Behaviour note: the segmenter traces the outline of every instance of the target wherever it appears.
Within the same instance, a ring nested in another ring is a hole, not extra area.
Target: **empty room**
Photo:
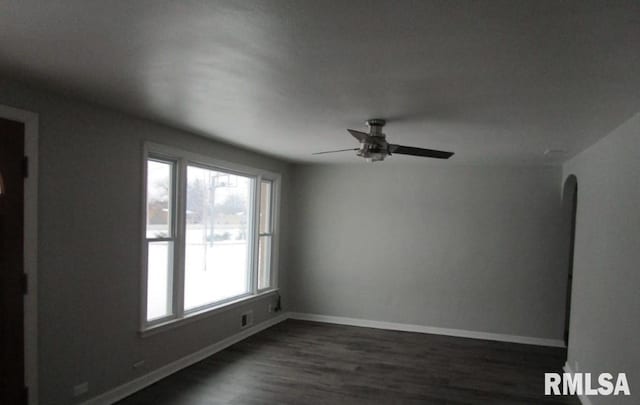
[[[633,0],[229,0],[43,1],[0,1],[0,377],[0,405],[399,404],[551,404],[597,405],[640,404],[640,2]]]

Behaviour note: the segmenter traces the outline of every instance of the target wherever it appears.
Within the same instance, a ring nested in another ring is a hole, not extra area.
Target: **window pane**
[[[149,321],[172,314],[172,284],[173,242],[166,242],[148,242],[147,289],[147,320]]]
[[[147,160],[147,218],[146,237],[150,239],[157,238],[165,238],[171,236],[172,201],[172,178],[173,164],[169,162],[163,162],[155,160]]]
[[[259,233],[271,233],[271,196],[272,182],[268,181],[261,181],[261,190],[260,197],[261,195],[260,208],[260,220]]]
[[[271,286],[271,246],[272,238],[270,235],[266,235],[259,238],[259,248],[258,271],[258,289],[262,289],[267,288]]]
[[[249,226],[252,220],[250,206],[252,179],[245,177],[198,167],[188,166],[187,173],[186,242],[184,308],[188,310],[249,292],[249,257],[250,247]]]

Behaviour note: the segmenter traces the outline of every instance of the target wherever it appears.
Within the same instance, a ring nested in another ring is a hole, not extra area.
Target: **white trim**
[[[250,225],[249,234],[252,235],[253,241],[251,244],[248,260],[250,265],[249,289],[252,295],[258,294],[258,271],[259,249],[259,223],[261,190],[260,187],[261,181],[259,176],[253,179],[252,179],[253,185],[250,195],[251,201],[251,212],[250,217],[254,219]]]
[[[166,365],[149,373],[90,399],[83,403],[83,405],[95,405],[112,404],[176,372],[202,360],[234,344],[287,319],[287,314],[285,313],[243,330],[238,333],[184,357]]]
[[[503,334],[435,327],[420,325],[380,321],[324,315],[293,312],[289,314],[289,318],[293,319],[313,321],[354,326],[381,329],[433,334],[478,339],[544,346],[558,347],[565,347],[563,340],[557,339],[551,339]]]
[[[219,314],[259,300],[271,295],[277,295],[279,290],[269,290],[253,295],[249,295],[226,302],[215,307],[205,307],[197,311],[185,314],[185,316],[181,318],[173,318],[168,320],[163,323],[155,324],[144,329],[138,331],[139,335],[144,338],[166,330],[172,329],[192,322],[201,320],[211,316]]]
[[[24,304],[24,333],[25,355],[25,382],[29,389],[29,404],[38,404],[38,366],[37,339],[38,335],[37,326],[37,262],[38,258],[37,243],[38,239],[37,234],[38,184],[38,141],[39,133],[38,114],[29,111],[23,110],[0,104],[0,117],[24,123],[25,127],[25,154],[29,159],[29,177],[25,180],[24,197],[24,270],[28,277],[28,293],[25,297]]]
[[[588,396],[587,396],[583,394],[581,395],[577,395],[578,398],[582,405],[593,405]],[[565,373],[574,374],[574,372],[570,366],[566,363],[563,367],[563,370]]]
[[[148,249],[148,245],[146,240],[147,226],[147,167],[148,149],[146,143],[142,143],[142,157],[141,155],[142,169],[140,187],[140,195],[142,201],[140,215],[141,220],[140,223],[140,237],[142,241],[141,247],[140,264],[140,281],[139,290],[141,293],[139,297],[139,306],[140,310],[138,331],[144,330],[147,324],[147,271]]]

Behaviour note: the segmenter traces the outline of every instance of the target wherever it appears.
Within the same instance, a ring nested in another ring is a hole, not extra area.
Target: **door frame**
[[[569,236],[567,270],[568,272],[565,305],[565,320],[563,336],[567,349],[569,347],[571,311],[573,296],[574,263],[575,249],[575,242],[577,222],[578,196],[579,188],[577,176],[574,174],[569,174],[564,180],[562,188],[563,210],[563,215],[565,215],[564,209],[565,199],[570,198],[572,200],[567,202],[570,204],[570,216],[568,219],[567,227],[569,232]]]
[[[37,274],[38,248],[37,225],[38,193],[38,152],[39,118],[37,113],[0,104],[0,118],[7,119],[24,123],[25,131],[25,154],[28,158],[28,176],[25,180],[24,189],[24,271],[27,275],[28,281],[28,292],[24,300],[24,346],[25,383],[29,389],[29,405],[38,404],[38,347],[37,286]]]

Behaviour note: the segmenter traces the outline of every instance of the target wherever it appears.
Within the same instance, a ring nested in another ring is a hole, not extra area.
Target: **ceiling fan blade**
[[[413,147],[391,144],[389,144],[389,151],[390,153],[410,155],[424,157],[443,159],[447,159],[451,157],[455,153],[450,152],[428,149]]]
[[[357,139],[361,142],[365,141],[371,136],[368,134],[360,131],[349,129],[347,129],[348,132]]]
[[[350,148],[348,149],[343,149],[339,150],[327,151],[312,153],[312,155],[317,155],[324,154],[341,152],[348,151],[355,151],[359,149],[360,148]]]

